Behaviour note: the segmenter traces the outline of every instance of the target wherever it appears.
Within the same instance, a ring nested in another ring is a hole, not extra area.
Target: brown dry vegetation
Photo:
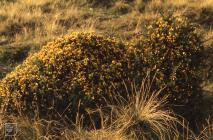
[[[213,44],[213,0],[120,0],[28,0],[0,0],[0,78],[2,78],[24,60],[30,54],[37,52],[47,42],[61,36],[69,34],[75,31],[82,31],[95,32],[109,36],[113,36],[122,41],[127,41],[145,29],[145,25],[147,25],[162,14],[172,12],[176,15],[181,15],[187,17],[190,21],[199,25],[201,29],[204,40],[205,54],[205,68],[203,74],[204,103],[202,107],[203,113],[206,118],[213,115]],[[213,123],[209,120],[200,127],[198,133],[192,132],[186,123],[181,121],[180,117],[175,116],[171,111],[164,106],[166,99],[158,100],[155,94],[151,94],[152,92],[142,88],[144,90],[133,90],[143,94],[143,98],[135,95],[129,100],[118,99],[118,106],[109,106],[113,108],[113,112],[107,114],[100,108],[99,112],[102,119],[102,125],[100,129],[93,128],[89,130],[83,128],[81,116],[77,116],[77,121],[69,124],[62,124],[57,121],[49,121],[36,118],[27,118],[23,115],[22,117],[6,116],[1,116],[1,130],[0,139],[4,138],[3,130],[4,128],[3,123],[8,121],[8,117],[11,122],[17,122],[19,130],[16,139],[20,140],[33,139],[56,139],[69,140],[74,139],[79,140],[92,139],[102,140],[115,139],[115,140],[138,139],[169,139],[204,140],[212,139],[213,135]],[[146,127],[138,127],[143,124]],[[117,117],[111,117],[112,114]],[[146,83],[141,84],[146,86]]]
[[[208,41],[206,46],[211,46],[213,41],[208,38],[212,38],[212,34],[213,14],[212,0],[197,1],[183,0],[166,1],[156,0],[145,1],[141,0],[133,0],[132,2],[127,0],[120,0],[112,1],[110,5],[108,6],[102,2],[95,0],[72,0],[68,1],[50,0],[23,0],[9,1],[1,0],[0,11],[0,43],[1,47],[0,51],[1,55],[0,72],[2,76],[13,68],[15,64],[23,60],[24,59],[16,59],[16,55],[25,57],[29,52],[33,52],[37,50],[48,41],[58,37],[59,36],[71,33],[73,31],[92,31],[115,36],[122,40],[127,40],[137,33],[143,30],[144,26],[154,19],[160,16],[160,14],[172,11],[178,15],[184,15],[194,22],[200,24],[204,32],[204,36]],[[4,64],[5,59],[8,62],[6,68]],[[7,53],[11,57],[5,56]]]

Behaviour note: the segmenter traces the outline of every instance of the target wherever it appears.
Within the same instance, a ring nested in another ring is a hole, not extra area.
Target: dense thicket
[[[107,98],[110,96],[110,91],[114,85],[117,89],[121,83],[131,75],[132,75],[129,61],[135,58],[127,57],[127,50],[124,45],[113,39],[106,38],[92,33],[73,33],[71,35],[61,38],[49,43],[45,46],[37,53],[30,56],[12,72],[3,79],[0,84],[0,88],[1,96],[3,96],[3,104],[2,109],[10,113],[21,112],[27,115],[36,116],[34,115],[46,116],[52,118],[56,118],[61,115],[68,115],[70,119],[75,118],[77,112],[85,113],[86,109],[93,109],[104,104],[103,96]]]
[[[193,24],[188,22],[186,19],[170,15],[161,18],[151,23],[151,25],[147,26],[147,32],[143,35],[138,38],[134,39],[133,46],[141,51],[142,56],[141,58],[144,62],[146,66],[143,70],[148,71],[152,74],[150,75],[155,75],[155,79],[154,84],[155,88],[160,89],[165,88],[162,93],[169,96],[169,102],[172,106],[174,110],[185,117],[193,118],[197,112],[200,105],[202,99],[201,82],[201,75],[200,75],[202,63],[202,55],[203,49],[202,38],[197,31],[198,28]]]

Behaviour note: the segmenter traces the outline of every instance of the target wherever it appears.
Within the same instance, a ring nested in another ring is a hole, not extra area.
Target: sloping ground
[[[164,12],[172,11],[176,14],[181,14],[187,17],[192,21],[200,25],[206,42],[205,41],[206,55],[205,80],[204,88],[205,92],[205,100],[206,98],[210,105],[213,92],[213,77],[212,73],[213,65],[213,38],[212,40],[213,34],[212,28],[213,22],[213,0],[194,1],[186,0],[181,1],[177,0],[172,1],[166,0],[167,1],[151,0],[116,0],[104,1],[92,0],[72,0],[68,1],[62,0],[39,0],[35,1],[27,0],[24,1],[20,0],[3,1],[0,1],[0,78],[4,77],[6,73],[10,72],[16,65],[24,60],[28,54],[40,49],[40,47],[48,41],[53,39],[59,36],[71,33],[73,31],[94,31],[105,34],[112,35],[122,40],[128,40],[133,36],[139,32],[142,31],[144,26]]]

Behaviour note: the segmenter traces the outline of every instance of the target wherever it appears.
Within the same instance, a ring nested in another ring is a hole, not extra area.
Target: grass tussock
[[[84,128],[83,121],[86,121],[82,118],[85,116],[80,116],[77,113],[77,118],[75,123],[62,125],[62,124],[56,121],[49,121],[41,119],[35,119],[33,120],[29,118],[19,117],[12,117],[11,122],[17,122],[18,124],[19,131],[16,137],[24,140],[28,136],[39,138],[53,139],[54,138],[64,138],[69,140],[73,139],[80,140],[93,139],[97,140],[112,139],[120,140],[133,139],[148,139],[148,140],[153,138],[158,139],[165,139],[169,137],[176,129],[176,125],[178,121],[174,114],[170,111],[163,108],[166,102],[166,98],[159,99],[160,91],[155,91],[151,92],[150,85],[146,85],[145,79],[139,89],[139,91],[133,83],[132,86],[132,92],[127,100],[119,96],[113,99],[113,102],[109,102],[107,106],[111,111],[105,111],[105,109],[99,109],[99,112],[101,120],[101,128],[95,128],[95,124],[93,128]],[[91,120],[95,122],[97,120]],[[2,119],[3,121],[7,120]]]
[[[194,133],[188,126],[186,121],[181,122],[179,117],[173,113],[170,109],[167,108],[167,97],[160,98],[161,91],[151,91],[151,82],[145,79],[139,87],[132,83],[131,85],[124,84],[124,88],[126,88],[126,92],[131,92],[129,97],[126,99],[120,96],[114,96],[110,103],[108,102],[107,106],[95,110],[100,115],[101,125],[98,129],[95,125],[96,120],[90,120],[94,122],[93,128],[84,127],[84,116],[79,114],[76,115],[76,122],[70,123],[64,123],[60,121],[48,120],[36,118],[33,119],[28,117],[22,116],[17,117],[15,116],[1,116],[1,124],[4,124],[6,122],[17,123],[17,134],[13,137],[21,140],[25,140],[29,138],[36,139],[42,139],[51,140],[55,139],[64,140],[125,140],[139,140],[141,139],[146,140],[150,140],[154,139],[159,140],[165,140],[169,139],[180,140],[207,140],[212,138],[212,130],[213,126],[211,122],[207,120],[205,125],[201,128],[199,134]],[[5,138],[4,133],[1,133],[0,138]],[[1,125],[0,130],[4,130],[4,125]]]
[[[164,109],[167,101],[166,97],[162,98],[160,98],[161,89],[160,91],[151,91],[151,84],[145,82],[148,82],[144,79],[140,87],[138,89],[133,83],[131,86],[131,91],[133,91],[129,94],[132,95],[126,99],[119,97],[115,98],[118,105],[113,107],[115,115],[117,118],[116,122],[117,126],[122,125],[119,127],[123,129],[128,133],[135,132],[135,137],[139,139],[153,139],[151,138],[160,139],[165,139],[169,137],[175,130],[176,123],[178,123],[178,121],[174,114],[168,109]]]

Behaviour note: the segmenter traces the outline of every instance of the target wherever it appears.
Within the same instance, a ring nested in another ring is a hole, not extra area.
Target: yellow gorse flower
[[[82,102],[81,104],[89,108],[89,104],[94,107],[93,103],[101,104],[104,102],[94,102],[97,100],[99,101],[100,95],[105,94],[112,88],[112,83],[117,84],[121,84],[123,79],[127,78],[129,71],[125,66],[128,64],[127,49],[124,44],[121,43],[112,38],[108,38],[103,36],[92,33],[83,33],[75,32],[71,34],[57,39],[57,40],[50,42],[46,45],[38,52],[28,57],[21,65],[17,66],[15,70],[6,76],[0,83],[0,95],[4,96],[5,110],[20,110],[27,114],[33,114],[34,110],[39,109],[42,113],[42,115],[48,114],[50,116],[48,108],[52,108],[59,112],[63,112],[67,105],[71,111],[67,113],[71,117],[76,113],[78,106],[78,102]]]

